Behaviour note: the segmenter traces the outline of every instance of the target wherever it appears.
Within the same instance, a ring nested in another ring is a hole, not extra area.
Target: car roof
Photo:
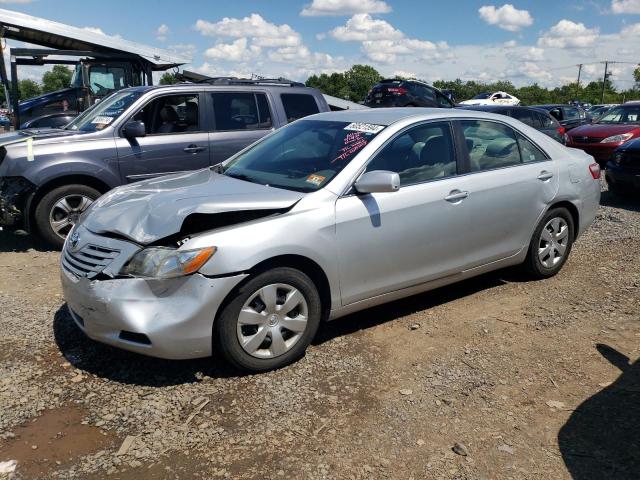
[[[399,121],[414,118],[418,120],[441,119],[467,117],[474,118],[501,119],[504,117],[488,112],[455,108],[447,108],[397,107],[395,108],[379,108],[364,110],[341,111],[321,113],[306,117],[299,121],[313,120],[368,123],[387,126]]]

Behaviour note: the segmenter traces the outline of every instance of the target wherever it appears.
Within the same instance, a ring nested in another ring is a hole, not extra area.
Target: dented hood
[[[123,236],[141,244],[147,244],[180,232],[184,220],[191,214],[212,214],[237,211],[252,211],[290,208],[305,195],[303,193],[275,188],[240,180],[216,173],[209,169],[183,174],[170,175],[117,188],[104,195],[87,210],[81,219],[82,225],[95,233],[108,233]]]

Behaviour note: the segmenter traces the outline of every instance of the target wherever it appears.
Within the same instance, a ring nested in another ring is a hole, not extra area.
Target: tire
[[[550,278],[559,272],[568,258],[572,248],[575,229],[573,218],[567,208],[554,208],[546,213],[536,228],[531,240],[524,266],[528,273],[535,278],[539,279]]]
[[[37,204],[34,213],[34,221],[36,232],[42,240],[52,247],[62,249],[66,235],[82,212],[101,195],[99,191],[89,186],[78,184],[71,184],[58,187],[45,194]],[[59,230],[54,229],[54,224],[59,225]],[[66,219],[66,224],[62,221]]]
[[[305,273],[292,268],[284,267],[270,270],[257,275],[235,291],[214,322],[213,331],[213,344],[214,352],[220,352],[229,363],[243,371],[260,372],[277,369],[292,363],[304,355],[306,349],[316,334],[320,321],[322,309],[320,296],[314,283]],[[283,313],[282,307],[285,299],[291,299],[290,306],[295,304],[294,309]],[[275,304],[270,308],[263,299],[269,302],[270,298],[276,299]],[[279,311],[279,318],[274,318],[273,311]],[[287,326],[295,327],[296,332],[286,329]],[[301,297],[294,295],[290,289],[296,290]],[[240,324],[241,311],[245,322]],[[297,298],[301,298],[305,301],[298,302]]]

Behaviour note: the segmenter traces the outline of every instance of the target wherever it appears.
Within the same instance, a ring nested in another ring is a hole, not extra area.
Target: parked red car
[[[640,104],[626,104],[615,107],[598,119],[596,123],[581,126],[569,131],[567,135],[567,146],[581,149],[593,156],[600,166],[604,167],[615,149],[626,142],[634,138],[640,137]]]

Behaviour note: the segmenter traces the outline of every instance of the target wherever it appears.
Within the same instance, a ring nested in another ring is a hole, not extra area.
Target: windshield
[[[87,132],[93,132],[101,130],[106,127],[116,119],[136,100],[142,95],[142,92],[134,91],[120,91],[115,93],[94,105],[66,126],[65,129]]]
[[[602,124],[633,124],[640,123],[640,105],[629,107],[615,107],[608,111],[598,119],[597,123]]]
[[[222,167],[222,174],[260,184],[303,192],[311,192],[319,189],[328,184],[384,127],[375,124],[311,120],[301,120],[277,131],[249,149],[228,160]]]
[[[486,99],[490,98],[491,94],[489,93],[481,93],[472,98],[475,99]]]

